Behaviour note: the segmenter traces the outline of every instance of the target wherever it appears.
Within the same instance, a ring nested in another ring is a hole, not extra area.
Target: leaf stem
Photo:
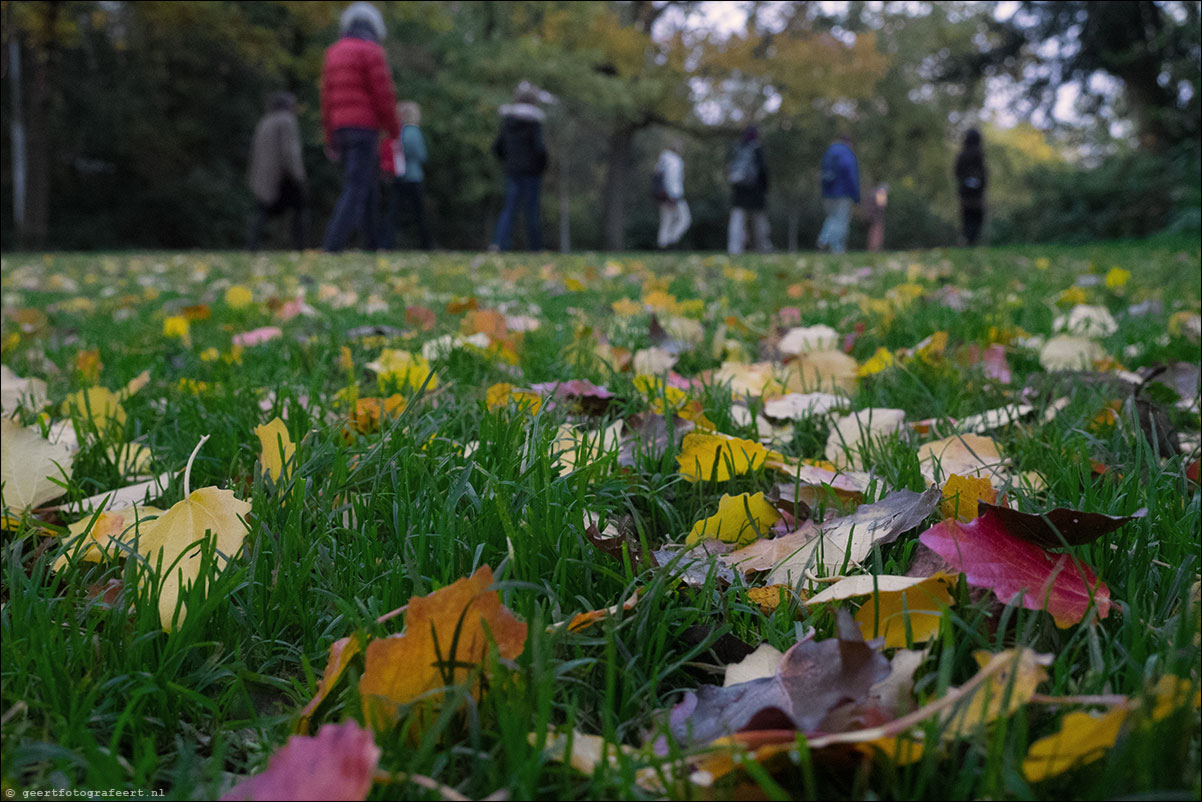
[[[190,475],[194,460],[203,444],[212,436],[207,434],[202,437],[195,447],[189,458],[185,469],[184,482],[184,497],[187,498],[191,495],[190,488]]]

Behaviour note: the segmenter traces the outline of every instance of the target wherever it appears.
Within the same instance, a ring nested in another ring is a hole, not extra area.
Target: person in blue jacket
[[[431,238],[425,212],[424,195],[425,164],[430,157],[420,128],[421,110],[417,102],[405,101],[398,104],[398,113],[402,126],[400,140],[386,140],[381,142],[381,172],[390,179],[387,220],[383,228],[381,239],[384,248],[391,250],[396,247],[397,238],[396,233],[406,218],[413,219],[417,229],[419,245],[422,250],[430,250]]]
[[[852,150],[850,137],[842,133],[823,155],[821,165],[821,183],[823,203],[826,217],[818,239],[818,249],[828,249],[832,253],[840,254],[845,252],[850,225],[852,206],[860,202],[860,192],[858,162]]]

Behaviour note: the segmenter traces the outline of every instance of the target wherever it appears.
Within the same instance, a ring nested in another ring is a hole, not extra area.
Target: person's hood
[[[545,120],[546,114],[542,109],[535,105],[527,103],[514,103],[501,105],[498,113],[504,118],[514,118],[520,120],[527,120],[541,123]]]

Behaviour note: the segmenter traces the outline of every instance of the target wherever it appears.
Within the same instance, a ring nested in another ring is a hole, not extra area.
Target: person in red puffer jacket
[[[400,135],[394,86],[384,50],[379,43],[386,33],[383,17],[378,9],[368,2],[356,2],[349,5],[340,18],[340,39],[326,51],[321,80],[321,108],[327,155],[332,161],[342,162],[344,170],[344,186],[324,235],[323,248],[330,252],[343,251],[355,227],[361,230],[365,248],[375,250],[378,246],[379,165],[377,155],[379,132],[383,130],[390,139]]]

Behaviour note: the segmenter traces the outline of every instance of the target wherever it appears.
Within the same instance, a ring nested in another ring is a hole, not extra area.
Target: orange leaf
[[[390,726],[398,719],[400,706],[423,698],[434,699],[440,696],[442,687],[467,683],[487,659],[490,641],[495,642],[502,658],[511,659],[522,654],[528,628],[503,606],[496,591],[490,590],[493,580],[492,570],[486,564],[469,578],[463,578],[436,592],[410,600],[406,629],[404,634],[370,642],[366,650],[366,667],[359,686],[367,721],[379,731]],[[477,685],[472,690],[477,697],[480,691]]]

